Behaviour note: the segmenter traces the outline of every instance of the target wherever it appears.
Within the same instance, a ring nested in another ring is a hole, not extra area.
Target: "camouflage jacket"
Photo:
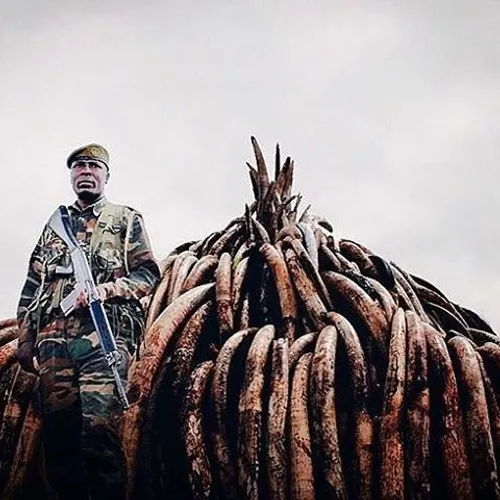
[[[129,207],[109,203],[104,197],[83,211],[76,203],[68,207],[72,228],[76,237],[87,254],[95,283],[106,291],[105,306],[108,301],[135,302],[152,292],[160,277],[160,271],[152,252],[141,214]],[[60,301],[70,293],[74,287],[74,278],[71,268],[71,261],[67,245],[46,224],[30,259],[27,277],[22,290],[17,312],[19,331],[19,343],[35,339],[38,331],[61,313],[59,307]]]

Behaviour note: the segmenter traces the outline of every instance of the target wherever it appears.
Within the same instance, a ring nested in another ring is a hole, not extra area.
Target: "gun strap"
[[[69,221],[69,215],[67,207],[61,204],[56,210],[49,220],[48,225],[66,244],[70,251],[70,255],[77,248],[81,248],[74,234]]]

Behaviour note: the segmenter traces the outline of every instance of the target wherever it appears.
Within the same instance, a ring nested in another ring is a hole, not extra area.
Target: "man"
[[[44,450],[48,481],[60,499],[122,499],[125,493],[126,475],[123,453],[117,435],[117,423],[121,408],[112,373],[101,351],[88,306],[88,297],[83,291],[76,301],[76,308],[66,317],[61,313],[60,302],[73,290],[75,283],[69,252],[65,242],[46,224],[30,259],[27,279],[22,290],[18,308],[19,339],[18,358],[23,369],[40,375],[40,386],[43,406]],[[97,144],[89,144],[74,151],[67,159],[72,187],[78,199],[68,209],[71,225],[75,236],[87,255],[99,296],[103,302],[121,357],[118,368],[125,387],[128,366],[144,326],[144,315],[139,300],[151,292],[159,280],[160,272],[152,252],[141,215],[129,207],[109,203],[103,194],[109,178],[109,155],[105,148]]]

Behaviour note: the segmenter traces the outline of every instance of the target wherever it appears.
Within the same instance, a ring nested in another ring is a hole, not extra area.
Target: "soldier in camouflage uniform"
[[[117,422],[121,410],[111,370],[102,354],[88,307],[88,298],[84,291],[77,300],[76,309],[66,318],[60,310],[60,301],[71,292],[75,285],[68,248],[49,226],[45,226],[31,257],[26,281],[22,290],[18,308],[19,339],[18,358],[23,369],[39,374],[43,408],[45,461],[49,483],[60,499],[124,499],[126,473],[123,453],[117,434]],[[159,280],[160,272],[153,255],[141,215],[131,208],[110,203],[104,196],[104,189],[109,177],[109,155],[102,146],[91,144],[75,150],[67,160],[73,189],[77,196],[76,202],[68,208],[73,231],[87,255],[99,295],[103,303],[122,358],[118,369],[126,387],[127,370],[144,325],[144,314],[139,300],[150,293]]]

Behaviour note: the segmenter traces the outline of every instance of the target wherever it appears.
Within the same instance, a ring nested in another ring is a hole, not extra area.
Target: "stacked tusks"
[[[18,329],[16,319],[0,320],[0,414],[1,418],[0,427],[0,489],[2,499],[8,499],[21,498],[22,491],[34,470],[38,453],[41,430],[41,412],[40,403],[36,389],[38,385],[37,377],[22,370],[17,361],[16,357]]]
[[[299,213],[301,196],[292,194],[294,164],[288,157],[283,164],[277,147],[274,177],[271,181],[260,148],[252,137],[257,167],[248,166],[255,199],[242,215],[204,239],[183,244],[161,262],[162,280],[154,294],[142,302],[148,309],[145,338],[130,370],[129,398],[132,406],[123,415],[121,430],[128,471],[129,498],[258,499],[377,498],[500,498],[498,471],[500,456],[500,338],[478,314],[453,302],[430,283],[381,258],[357,242],[337,238],[329,221],[310,214],[309,207]],[[31,477],[30,465],[38,460],[39,409],[28,399],[36,381],[19,370],[14,360],[15,341],[4,335],[9,326],[0,331],[0,380],[3,416],[0,434],[0,461],[4,491],[11,491]]]

